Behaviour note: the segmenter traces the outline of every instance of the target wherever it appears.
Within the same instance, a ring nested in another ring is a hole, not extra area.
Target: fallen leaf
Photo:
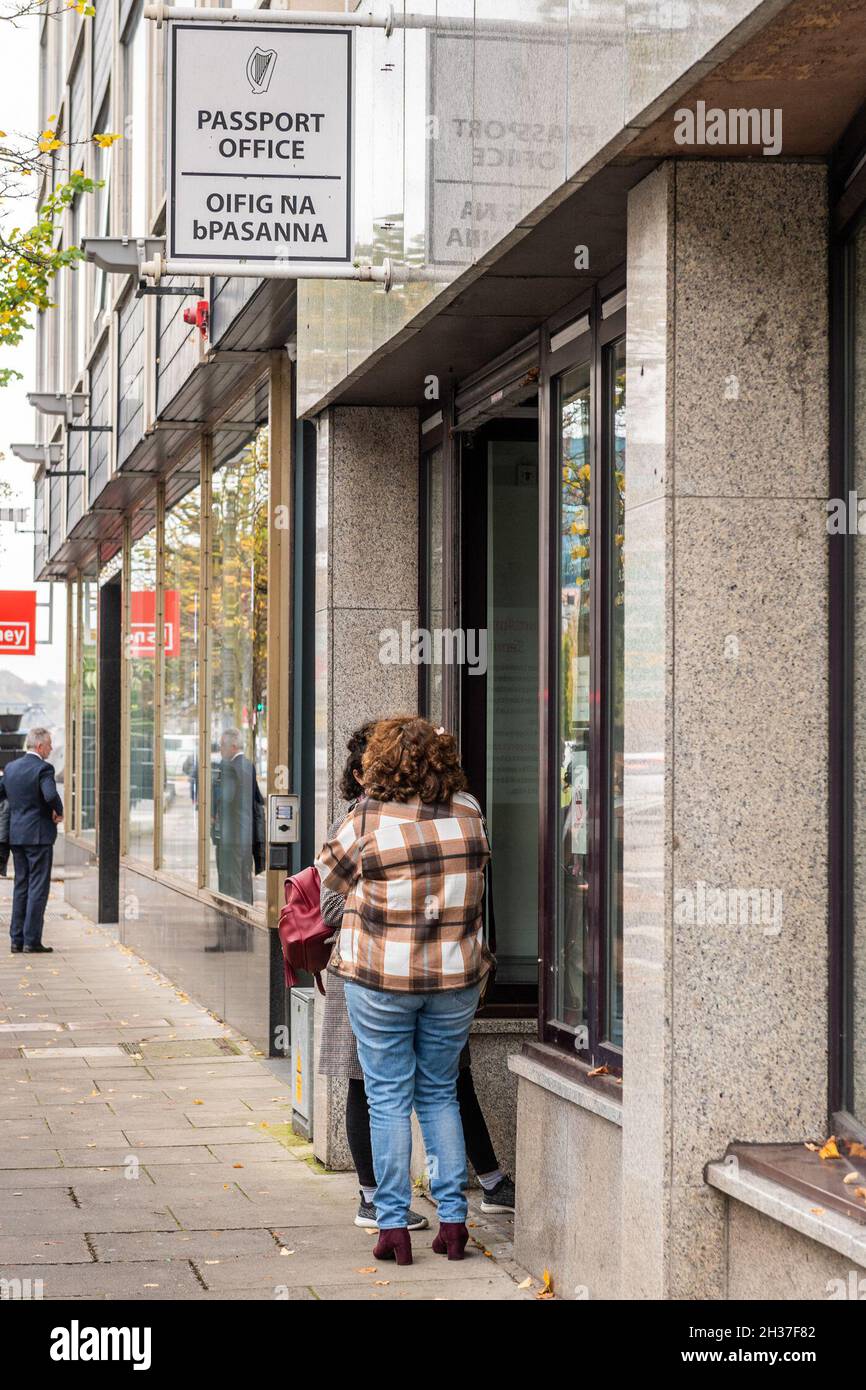
[[[610,1068],[605,1064],[590,1070],[588,1073],[589,1077],[600,1075],[606,1075],[610,1074]]]
[[[848,1152],[850,1157],[866,1158],[866,1146],[857,1141],[850,1141],[848,1145]]]
[[[238,1162],[231,1165],[236,1169],[240,1169],[244,1167],[243,1163]]]
[[[819,1151],[819,1155],[822,1160],[827,1160],[840,1159],[842,1156],[838,1148],[835,1136],[831,1136]]]
[[[531,1288],[533,1284],[532,1277],[528,1277],[516,1286],[522,1290]]]
[[[854,1189],[854,1196],[862,1199],[866,1199],[866,1187],[859,1187]]]
[[[814,1143],[810,1142],[806,1142],[804,1147],[811,1152],[815,1152],[816,1153],[820,1152],[820,1146]]]
[[[824,1208],[818,1207],[814,1207],[809,1209],[813,1214],[817,1215],[821,1215],[825,1214]]]
[[[862,1180],[862,1176],[858,1171],[853,1171],[844,1177],[843,1182],[846,1184],[852,1184]]]

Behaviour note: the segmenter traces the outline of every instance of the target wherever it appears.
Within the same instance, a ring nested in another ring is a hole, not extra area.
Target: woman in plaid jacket
[[[345,1114],[346,1136],[359,1181],[359,1205],[353,1222],[361,1228],[376,1229],[378,1224],[374,1201],[376,1185],[370,1133],[370,1116],[357,1045],[349,1020],[342,978],[332,974],[325,997],[318,1062],[318,1074],[347,1080]],[[501,1169],[474,1084],[468,1041],[460,1055],[457,1094],[467,1156],[482,1188],[481,1211],[486,1214],[512,1214],[516,1203],[513,1179]],[[371,719],[352,732],[347,741],[347,758],[337,791],[351,812],[360,796],[362,760],[371,733],[378,721]],[[323,921],[339,934],[346,900],[341,893],[321,889],[321,913]],[[428,1227],[427,1216],[410,1209],[407,1222],[410,1233]],[[335,837],[345,814],[336,820],[328,833],[328,839]]]
[[[433,1250],[461,1260],[466,1242],[466,1156],[456,1092],[459,1061],[492,959],[483,939],[482,902],[488,846],[480,807],[468,793],[454,737],[413,716],[382,721],[373,729],[362,762],[363,795],[322,850],[316,862],[324,891],[339,892],[346,904],[329,971],[341,979],[363,1070],[370,1111],[372,1145],[377,1178],[376,1205],[380,1236],[374,1256],[412,1262],[408,1228],[412,1108],[417,1112],[429,1158],[432,1193],[439,1206],[440,1226]]]

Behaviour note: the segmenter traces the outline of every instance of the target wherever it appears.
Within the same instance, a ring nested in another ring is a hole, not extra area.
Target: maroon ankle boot
[[[410,1235],[407,1228],[389,1228],[380,1231],[379,1239],[373,1250],[373,1258],[380,1260],[395,1259],[398,1266],[411,1265],[413,1261]]]
[[[432,1248],[435,1253],[442,1254],[447,1253],[448,1260],[463,1260],[464,1252],[469,1236],[465,1223],[455,1223],[441,1222],[438,1232],[432,1243]]]

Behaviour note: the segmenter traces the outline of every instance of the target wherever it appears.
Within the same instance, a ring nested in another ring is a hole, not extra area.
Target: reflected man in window
[[[243,754],[241,735],[237,728],[228,728],[222,732],[219,745],[220,761],[213,778],[212,799],[211,837],[215,847],[219,891],[241,902],[253,903],[253,874],[263,871],[265,859],[264,838],[264,801],[257,782],[254,764]]]

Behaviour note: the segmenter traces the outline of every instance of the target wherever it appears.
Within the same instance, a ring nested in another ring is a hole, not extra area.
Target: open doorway
[[[470,785],[484,807],[495,859],[496,981],[484,1004],[491,1012],[534,1009],[537,1000],[538,968],[539,720],[538,714],[539,626],[538,581],[538,427],[535,409],[526,405],[461,436],[459,467],[460,516],[459,599],[461,628],[481,635],[475,646],[487,660],[462,664],[459,695],[461,747]]]

